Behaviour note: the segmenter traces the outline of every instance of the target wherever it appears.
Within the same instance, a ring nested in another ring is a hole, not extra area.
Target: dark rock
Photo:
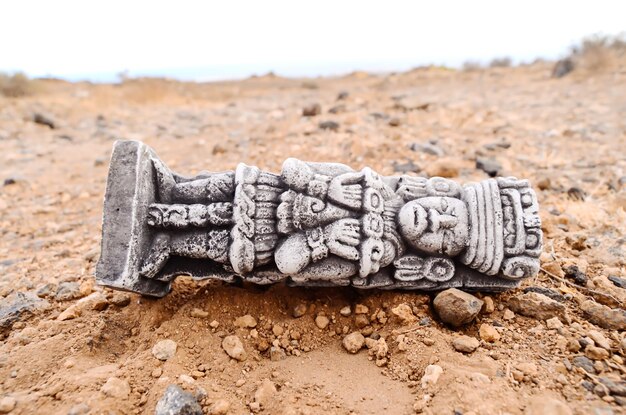
[[[578,187],[571,187],[567,192],[568,196],[571,200],[578,201],[584,201],[586,196],[585,192],[580,188]]]
[[[421,168],[410,160],[409,160],[405,163],[399,163],[395,161],[392,164],[394,171],[400,173],[417,172],[421,171]]]
[[[319,128],[323,130],[327,130],[336,131],[338,130],[340,126],[338,122],[332,121],[324,121],[319,123]]]
[[[389,117],[387,114],[379,112],[373,112],[369,114],[371,117],[377,120],[385,120],[389,118]]]
[[[57,126],[57,124],[53,118],[49,115],[37,112],[35,113],[34,113],[32,118],[33,122],[42,125],[47,126],[51,129],[55,129]]]
[[[476,163],[476,168],[482,170],[486,173],[491,177],[497,176],[502,169],[501,164],[496,160],[492,158],[477,158]]]
[[[503,138],[501,141],[485,144],[484,147],[487,150],[492,151],[496,150],[500,148],[503,149],[507,149],[511,147],[511,143],[507,141]]]
[[[158,402],[156,406],[155,415],[202,415],[203,413],[202,409],[192,394],[184,391],[177,385],[172,384],[168,386],[164,394]]]
[[[311,104],[304,107],[302,111],[302,115],[308,117],[310,117],[318,115],[321,113],[321,107],[319,104],[315,103],[316,104]]]
[[[594,369],[593,361],[588,358],[584,356],[577,356],[572,359],[572,362],[573,366],[579,367],[591,374],[595,374],[596,372],[595,367]]]
[[[571,72],[575,69],[575,65],[574,61],[570,58],[565,58],[557,61],[552,71],[552,78],[559,78],[563,77]]]
[[[55,300],[60,301],[66,301],[78,298],[81,296],[80,289],[80,285],[76,282],[61,282],[58,286],[55,296]]]
[[[578,340],[578,342],[583,350],[587,347],[595,344],[592,339],[586,338],[582,338]]]
[[[561,303],[543,294],[536,292],[526,292],[526,293],[513,297],[509,300],[508,304],[511,310],[521,315],[541,320],[547,320],[554,317],[558,317],[562,322],[569,322],[565,306]]]
[[[337,105],[329,109],[328,112],[332,114],[337,114],[341,113],[346,112],[346,106],[342,104],[338,105]]]
[[[342,91],[338,94],[337,99],[338,100],[344,100],[348,98],[349,97],[349,93],[346,91]]]
[[[626,398],[621,396],[615,396],[615,401],[618,405],[622,407],[626,406]]]
[[[556,301],[561,302],[565,302],[566,298],[555,290],[550,288],[533,286],[534,287],[528,287],[524,289],[524,293],[533,292],[539,293],[544,295]]]
[[[435,144],[429,143],[423,143],[425,144],[417,143],[412,143],[409,148],[413,151],[422,152],[440,157],[441,156],[445,155],[444,150]]]
[[[432,324],[432,319],[431,321],[430,317],[424,317],[419,321],[419,325],[422,326],[430,326],[431,322]]]
[[[598,385],[595,385],[593,391],[597,396],[602,397],[603,397],[609,394],[609,392],[608,387],[605,386],[600,384],[596,384]]]
[[[582,286],[586,286],[587,281],[588,279],[585,273],[584,273],[575,265],[571,265],[564,268],[565,277],[568,278],[573,279],[575,283]]]
[[[401,125],[401,122],[399,118],[394,118],[396,117],[392,118],[388,121],[389,126],[396,127]]]
[[[605,377],[599,377],[600,384],[601,383],[609,389],[611,394],[621,396],[626,396],[626,381],[615,381]]]
[[[37,311],[46,309],[50,306],[48,302],[41,299],[31,292],[18,292],[8,296],[0,301],[0,331],[3,332],[11,327],[13,323],[21,319],[26,316],[33,314]]]
[[[581,381],[581,386],[585,389],[591,392],[593,392],[594,388],[594,384],[591,382],[587,381],[583,381],[582,383]]]
[[[434,299],[433,304],[435,310],[442,321],[456,327],[469,323],[474,320],[479,313],[483,305],[483,301],[476,297],[470,294],[454,288],[440,292]]]
[[[608,276],[608,279],[616,286],[620,288],[626,289],[626,279],[616,276],[610,275],[612,276]]]

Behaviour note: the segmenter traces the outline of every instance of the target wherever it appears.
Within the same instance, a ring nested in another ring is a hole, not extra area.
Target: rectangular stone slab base
[[[170,291],[170,283],[139,277],[139,269],[141,265],[142,253],[147,251],[152,237],[152,231],[146,223],[147,207],[156,200],[155,174],[151,158],[156,156],[150,148],[142,143],[134,141],[119,141],[115,143],[110,163],[105,195],[103,217],[101,255],[96,268],[96,279],[99,284],[110,287],[157,297],[162,297]]]

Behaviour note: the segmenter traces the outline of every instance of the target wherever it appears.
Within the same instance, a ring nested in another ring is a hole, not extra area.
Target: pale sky
[[[434,64],[457,66],[468,60],[487,62],[495,57],[508,56],[517,61],[532,61],[535,57],[557,58],[566,54],[570,46],[585,36],[596,33],[615,34],[626,31],[626,2],[618,0],[551,0],[503,1],[468,0],[395,1],[340,0],[286,1],[274,0],[168,1],[128,0],[122,1],[16,0],[3,2],[0,26],[0,71],[22,70],[31,76],[53,76],[71,79],[114,80],[117,73],[126,71],[131,75],[169,76],[190,79],[232,79],[271,71],[288,76],[336,75],[356,70],[387,71],[408,69],[419,65]]]

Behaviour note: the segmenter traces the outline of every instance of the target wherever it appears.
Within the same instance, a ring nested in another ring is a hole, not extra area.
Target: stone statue
[[[96,269],[99,284],[154,296],[163,296],[169,292],[171,282],[177,275],[189,275],[196,279],[214,278],[230,282],[240,279],[259,284],[268,284],[284,280],[295,286],[351,286],[363,288],[438,290],[451,287],[461,287],[471,290],[499,291],[517,286],[520,280],[538,274],[542,239],[536,196],[527,181],[510,178],[489,179],[462,186],[448,179],[401,176],[382,177],[367,167],[357,171],[338,163],[309,163],[290,158],[285,161],[279,175],[241,164],[234,171],[215,173],[204,172],[193,178],[186,178],[170,171],[149,147],[139,142],[119,141],[115,145],[111,161],[104,206],[102,253]]]

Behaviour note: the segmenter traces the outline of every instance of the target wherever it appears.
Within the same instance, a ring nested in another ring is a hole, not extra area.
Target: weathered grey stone
[[[168,386],[164,394],[158,402],[156,406],[155,415],[202,415],[203,413],[202,409],[192,394],[184,391],[177,385],[172,384]]]
[[[45,300],[40,299],[38,296],[30,292],[18,292],[8,296],[0,301],[0,334],[11,328],[12,324],[23,317],[34,313],[38,310],[43,310],[49,308],[50,304]]]
[[[76,282],[62,282],[58,285],[55,296],[55,300],[60,301],[65,301],[75,299],[81,297],[80,289],[80,285]]]
[[[542,240],[537,200],[527,181],[510,178],[489,179],[463,186],[442,177],[380,176],[368,168],[357,171],[338,163],[308,163],[293,159],[286,160],[279,175],[241,164],[232,172],[204,173],[190,179],[171,172],[149,147],[134,141],[116,142],[111,160],[104,204],[102,250],[96,271],[97,281],[102,285],[152,296],[162,296],[168,293],[173,279],[180,274],[198,279],[213,278],[233,283],[238,277],[257,284],[269,284],[283,280],[294,286],[335,286],[350,285],[361,288],[438,290],[460,286],[469,290],[500,291],[518,286],[520,280],[538,274]]]
[[[596,372],[593,363],[590,359],[584,356],[577,356],[572,359],[572,363],[573,365],[581,368],[587,372],[593,374],[597,373]]]

